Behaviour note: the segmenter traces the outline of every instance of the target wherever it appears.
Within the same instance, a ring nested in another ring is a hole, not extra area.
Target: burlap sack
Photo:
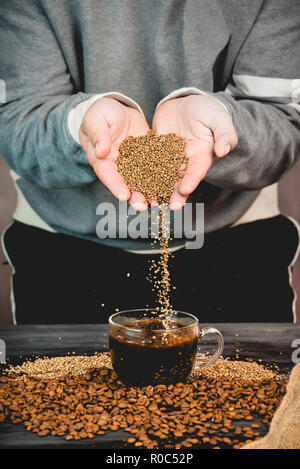
[[[261,439],[257,440],[242,447],[242,449],[300,449],[300,362],[292,370],[287,386],[286,393],[279,407],[276,411],[271,422],[268,434]]]

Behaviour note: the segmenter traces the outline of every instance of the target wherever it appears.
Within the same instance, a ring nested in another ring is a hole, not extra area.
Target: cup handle
[[[218,345],[218,348],[212,356],[206,360],[197,360],[195,365],[192,369],[199,369],[199,368],[213,364],[221,355],[223,351],[224,345],[224,341],[223,337],[221,333],[218,329],[211,327],[206,327],[204,328],[199,330],[198,347],[199,350],[199,340],[203,337],[208,334],[215,334],[216,336],[217,341]]]

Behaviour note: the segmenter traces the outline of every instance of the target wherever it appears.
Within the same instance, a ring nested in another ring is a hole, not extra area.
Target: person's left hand
[[[189,160],[182,179],[177,182],[174,187],[174,191],[170,199],[170,208],[174,210],[181,209],[186,201],[188,196],[193,192],[204,177],[211,166],[215,157],[223,157],[236,147],[238,140],[230,114],[226,110],[217,100],[209,96],[203,95],[190,95],[190,96],[168,100],[159,106],[154,115],[152,125],[154,130],[160,134],[174,133],[184,138],[185,142],[185,152]]]

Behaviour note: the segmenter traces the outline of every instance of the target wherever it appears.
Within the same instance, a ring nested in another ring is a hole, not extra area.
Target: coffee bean
[[[76,369],[69,359],[67,371],[63,377],[61,367],[62,361],[46,359],[45,364],[32,362],[16,369],[14,376],[12,367],[10,376],[1,377],[0,398],[0,423],[9,418],[14,423],[23,423],[26,429],[42,437],[50,435],[63,437],[67,440],[78,440],[104,434],[108,431],[116,431],[123,429],[131,434],[127,442],[136,446],[152,449],[163,447],[188,448],[205,444],[215,448],[225,445],[239,449],[247,440],[252,441],[262,436],[264,431],[260,421],[268,425],[285,392],[286,380],[275,380],[275,374],[261,379],[265,372],[263,367],[258,369],[256,381],[253,370],[257,370],[255,362],[246,362],[255,368],[249,372],[251,379],[239,378],[237,369],[242,366],[241,362],[232,361],[229,376],[216,373],[217,368],[214,369],[214,376],[191,376],[185,383],[150,385],[142,387],[127,386],[118,380],[117,376],[104,362],[94,361],[95,367],[87,366],[84,375],[80,366],[76,375]],[[259,423],[249,423],[255,418]],[[47,378],[46,365],[50,374]],[[221,363],[220,368],[227,369]],[[226,392],[226,400],[222,398]],[[75,364],[79,363],[78,356]],[[59,365],[56,371],[54,366]]]

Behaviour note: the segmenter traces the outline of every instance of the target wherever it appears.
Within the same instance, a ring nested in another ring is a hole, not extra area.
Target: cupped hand
[[[154,115],[152,126],[154,130],[161,134],[174,133],[184,138],[185,142],[185,151],[189,160],[183,173],[183,177],[175,184],[173,193],[170,199],[170,208],[174,210],[182,208],[188,197],[196,188],[212,165],[215,157],[223,157],[236,147],[238,140],[231,117],[227,110],[215,99],[209,96],[203,95],[193,95],[185,97],[173,99],[165,102],[159,106]]]
[[[114,99],[104,97],[99,99],[92,104],[84,116],[79,132],[80,143],[85,151],[89,162],[98,177],[105,186],[121,201],[128,201],[137,210],[145,210],[147,206],[144,196],[140,193],[136,192],[131,193],[123,178],[119,172],[116,163],[119,153],[119,147],[121,143],[126,137],[131,136],[135,137],[146,134],[150,129],[143,115],[138,111],[122,104],[118,101]]]

